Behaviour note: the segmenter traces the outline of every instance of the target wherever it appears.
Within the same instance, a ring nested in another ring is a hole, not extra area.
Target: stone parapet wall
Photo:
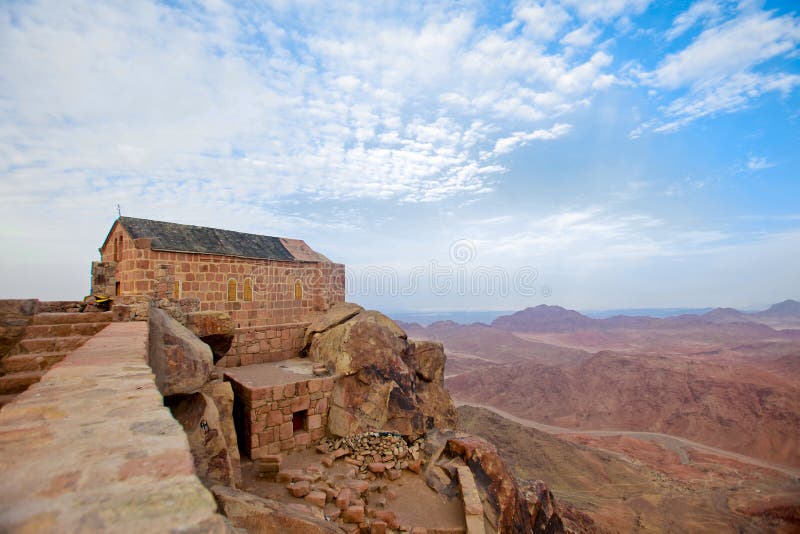
[[[287,384],[259,387],[249,387],[231,379],[236,400],[235,417],[239,425],[237,429],[240,442],[251,458],[256,459],[288,450],[305,449],[325,435],[329,402],[334,383],[332,376],[322,378],[311,378]],[[293,421],[296,414],[302,414],[303,427],[295,431]]]
[[[299,356],[304,335],[309,323],[292,323],[288,324],[257,327],[240,328],[235,331],[233,342],[221,364],[225,367],[235,367],[284,360]]]
[[[112,323],[46,373],[40,382],[32,386],[0,411],[0,526],[0,532],[106,532],[111,533],[230,532],[223,517],[217,514],[214,498],[196,476],[187,438],[178,422],[172,417],[156,387],[153,374],[146,362],[147,348],[147,324],[140,322]]]

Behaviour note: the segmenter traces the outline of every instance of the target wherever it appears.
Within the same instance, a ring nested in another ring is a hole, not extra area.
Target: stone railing
[[[146,362],[147,324],[142,322],[112,323],[69,355],[34,385],[0,411],[0,532],[229,532],[224,518],[217,514],[214,498],[196,476],[187,438],[178,422],[172,417],[156,387],[153,374]]]

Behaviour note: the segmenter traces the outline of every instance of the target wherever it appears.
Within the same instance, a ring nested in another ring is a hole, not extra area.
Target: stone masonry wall
[[[310,323],[294,323],[262,327],[252,327],[237,329],[231,346],[224,359],[223,367],[235,367],[289,359],[299,356],[305,331]]]
[[[157,251],[151,250],[149,239],[131,239],[120,224],[115,224],[105,247],[101,252],[103,262],[117,262],[116,279],[120,284],[120,296],[146,295],[158,298],[198,298],[201,304],[201,311],[222,311],[232,316],[237,328],[300,322],[314,312],[326,311],[333,303],[345,301],[344,265],[325,262],[290,262],[228,257],[215,255]],[[232,279],[236,281],[236,300],[228,301],[228,282]],[[303,289],[301,299],[295,299],[295,284],[299,280]],[[246,295],[246,280],[252,288],[250,295]]]
[[[22,337],[25,331],[26,326],[31,323],[33,317],[39,310],[40,302],[36,299],[5,299],[0,301],[0,358],[4,357],[10,350]]]
[[[231,381],[237,402],[234,409],[240,412],[234,417],[241,422],[241,427],[236,429],[239,439],[252,459],[256,459],[289,450],[306,448],[324,436],[327,423],[329,400],[333,390],[333,377],[311,379],[283,385],[261,387],[252,389],[244,387],[235,381]],[[293,431],[293,415],[305,411],[304,427],[297,431]]]
[[[194,463],[184,431],[164,405],[147,362],[147,326],[144,322],[112,323],[46,373],[43,378],[0,411],[0,532],[104,532],[109,533],[228,532],[224,519],[217,513],[214,499],[195,474]]]

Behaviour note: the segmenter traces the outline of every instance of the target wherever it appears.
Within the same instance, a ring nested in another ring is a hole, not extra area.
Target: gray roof
[[[289,251],[281,238],[219,229],[127,217],[119,217],[118,221],[133,239],[150,238],[152,250],[209,254],[284,261],[309,261],[304,258],[297,258]]]

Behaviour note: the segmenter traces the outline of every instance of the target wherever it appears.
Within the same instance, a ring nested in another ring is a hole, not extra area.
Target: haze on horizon
[[[81,299],[89,290],[89,266],[121,206],[124,215],[298,238],[350,269],[350,299],[366,306],[397,310],[513,310],[544,303],[579,309],[729,306],[757,310],[800,294],[800,155],[800,16],[794,2],[723,1],[569,0],[538,2],[402,2],[382,6],[355,2],[254,5],[244,2],[139,2],[108,6],[80,0],[56,1],[5,2],[0,8],[0,293],[3,298]]]

